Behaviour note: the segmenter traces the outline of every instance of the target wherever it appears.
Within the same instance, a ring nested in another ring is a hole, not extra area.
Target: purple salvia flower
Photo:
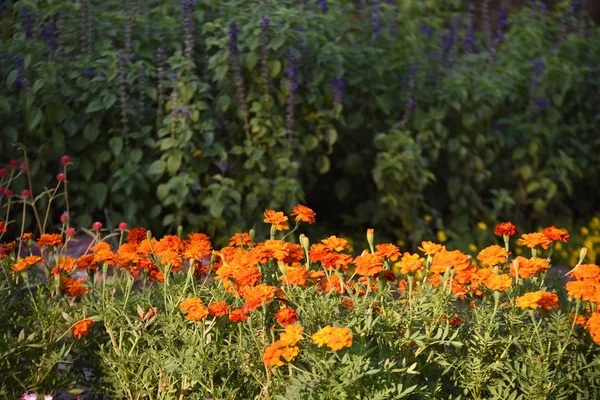
[[[58,36],[56,30],[56,25],[53,19],[43,27],[41,35],[42,39],[46,40],[48,47],[51,51],[56,51],[58,47]]]
[[[287,108],[286,109],[286,129],[288,134],[288,138],[291,142],[294,132],[294,109],[295,93],[298,87],[297,83],[295,80],[297,72],[297,68],[296,59],[293,53],[291,51],[288,58],[288,66],[286,71],[287,77],[288,95],[286,101]]]
[[[196,0],[182,0],[183,12],[184,36],[185,48],[184,53],[186,58],[190,61],[193,57],[194,51],[194,30],[193,17],[194,7],[196,3]]]
[[[408,72],[409,73],[408,88],[408,96],[403,117],[403,119],[397,123],[394,127],[396,129],[400,129],[406,125],[410,120],[412,113],[414,109],[418,104],[414,97],[414,95],[416,84],[416,69],[414,65],[410,65]]]
[[[456,34],[458,29],[459,23],[458,16],[454,16],[451,23],[447,34],[442,36],[441,57],[442,55],[441,62],[442,66],[447,67],[453,65],[455,60],[457,51],[456,40]]]
[[[492,46],[491,23],[489,6],[490,0],[483,0],[482,4],[483,26],[484,30],[485,44],[489,52],[491,52]]]
[[[261,27],[261,37],[260,46],[262,55],[261,70],[262,79],[265,92],[268,92],[269,88],[270,77],[269,66],[269,51],[268,46],[269,42],[269,38],[270,20],[266,15],[261,21],[260,25]]]
[[[371,16],[370,16],[372,24],[372,32],[371,43],[376,43],[379,37],[382,26],[380,20],[379,9],[382,4],[378,1],[371,6]]]
[[[466,27],[466,37],[463,41],[463,44],[467,52],[471,53],[475,53],[476,49],[475,45],[476,43],[476,39],[474,31],[473,20],[473,8],[472,4],[469,4],[468,7],[469,12],[469,16],[468,21]]]
[[[341,78],[335,78],[332,83],[333,103],[336,104],[342,104],[343,96],[343,92],[345,85],[345,81]]]
[[[130,0],[128,13],[125,30],[125,40],[124,38],[125,46],[125,58],[129,59],[131,54],[132,48],[132,41],[133,29],[135,22],[137,11],[137,0]]]
[[[506,6],[505,1],[502,1],[500,9],[498,13],[497,26],[497,33],[495,43],[496,46],[504,40],[504,33],[508,24],[508,15]]]
[[[20,16],[21,20],[21,24],[25,33],[27,39],[33,37],[33,19],[30,8],[28,6],[24,6],[22,10]]]
[[[119,80],[119,86],[121,106],[121,120],[123,127],[123,131],[124,133],[128,132],[127,100],[126,79],[125,63],[126,65],[125,55],[123,51],[124,50],[120,50],[118,56]]]
[[[321,9],[323,12],[327,12],[328,11],[328,7],[327,2],[326,0],[317,0],[317,3],[320,4],[321,8]]]
[[[18,54],[15,58],[15,63],[17,66],[17,75],[15,80],[15,84],[18,89],[22,88],[28,91],[30,90],[29,82],[25,76],[24,58],[22,54]]]
[[[249,130],[249,121],[248,123],[249,116],[244,84],[243,78],[241,72],[241,66],[239,58],[239,53],[237,43],[238,35],[236,22],[232,21],[230,25],[229,38],[229,49],[231,57],[232,67],[236,89],[236,95],[241,116],[244,122],[244,129],[247,133]]]
[[[92,68],[86,68],[88,69],[84,69],[81,71],[81,75],[89,78],[93,78],[95,75],[94,69]]]

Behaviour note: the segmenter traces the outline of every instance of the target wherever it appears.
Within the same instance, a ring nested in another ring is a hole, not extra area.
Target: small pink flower
[[[123,222],[121,222],[120,224],[119,222],[118,228],[119,230],[124,231],[127,229],[127,223]]]
[[[60,221],[64,223],[68,221],[69,219],[69,217],[67,213],[63,213],[60,217]]]
[[[0,196],[3,196],[6,192],[7,189],[4,187],[0,187]]]
[[[0,177],[4,177],[7,176],[8,172],[9,171],[5,168],[0,168]]]
[[[26,171],[28,168],[28,166],[26,162],[24,160],[22,163],[21,161],[20,168]]]
[[[5,191],[5,195],[9,197],[13,195],[14,192],[10,189],[6,189]]]
[[[75,228],[71,227],[70,227],[66,229],[66,234],[68,237],[72,237],[74,236],[76,232]]]
[[[24,199],[26,199],[30,197],[30,191],[26,189],[21,192],[21,197]]]
[[[66,165],[70,163],[70,157],[66,155],[65,155],[61,157],[61,163],[62,165]]]
[[[9,166],[14,169],[17,168],[18,164],[18,161],[15,159],[11,159],[9,162]]]
[[[94,230],[98,231],[102,229],[103,225],[101,222],[94,222],[92,226]]]
[[[21,400],[37,400],[38,396],[37,395],[33,393],[29,394],[30,393],[26,392],[22,395]]]
[[[63,173],[59,173],[58,175],[57,173],[56,179],[59,181],[65,181],[66,177],[67,176]]]
[[[44,400],[53,400],[53,396],[49,395],[45,395],[44,398]]]

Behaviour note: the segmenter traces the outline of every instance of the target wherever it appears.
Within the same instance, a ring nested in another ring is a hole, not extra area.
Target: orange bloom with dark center
[[[502,236],[511,236],[516,234],[517,232],[517,226],[510,222],[503,222],[499,224],[495,227],[494,233],[497,235]]]
[[[519,268],[519,277],[525,279],[529,278],[537,273],[546,271],[551,267],[546,260],[541,258],[534,258],[530,259],[519,256],[515,260],[515,262],[518,262]],[[515,266],[513,261],[510,266],[510,274],[515,277],[516,271]]]
[[[41,263],[43,266],[43,261],[42,257],[38,256],[27,256],[22,258],[21,258],[12,266],[12,270],[15,272],[22,272],[26,270],[30,267],[37,264],[37,263]]]
[[[198,298],[190,298],[184,300],[179,307],[181,311],[187,314],[185,318],[192,321],[199,321],[205,318],[209,315],[209,311],[203,304],[202,300]]]
[[[356,257],[354,261],[355,267],[356,265],[355,272],[356,274],[364,276],[372,276],[379,273],[382,269],[383,265],[383,262],[380,256],[364,251],[361,255]]]
[[[225,315],[229,313],[230,309],[226,302],[222,301],[218,301],[210,304],[208,308],[209,314],[212,316],[217,316],[217,317]]]
[[[0,244],[0,260],[5,258],[9,256],[14,250],[16,246],[16,242],[14,240],[13,242]]]
[[[353,337],[350,329],[346,327],[342,328],[333,327],[328,325],[312,335],[312,343],[317,344],[319,348],[325,345],[334,351],[338,351],[346,347],[351,347]]]
[[[273,210],[266,210],[264,213],[265,218],[264,222],[270,224],[274,226],[276,230],[280,231],[289,229],[287,222],[289,218],[282,213],[284,212],[277,212]]]
[[[284,326],[291,325],[289,324],[293,324],[298,321],[298,316],[295,310],[291,308],[287,307],[285,308],[279,309],[275,315],[276,320],[281,324]]]
[[[132,244],[137,245],[143,241],[146,237],[146,229],[141,227],[137,227],[129,230],[127,234],[127,238],[128,242]]]
[[[350,247],[348,244],[347,240],[338,237],[334,235],[335,236],[330,236],[330,237],[321,241],[329,249],[333,251],[340,252],[345,250],[349,248]]]
[[[568,240],[570,236],[568,232],[566,230],[557,228],[553,226],[547,228],[545,228],[543,232],[544,235],[548,238],[553,241],[558,241],[566,243]]]
[[[85,284],[85,280],[82,278],[76,280],[72,278],[68,277],[62,277],[61,280],[60,291],[66,295],[70,297],[77,297],[81,296],[87,292],[88,288],[86,286],[82,286]]]
[[[62,238],[60,234],[42,234],[40,238],[37,242],[37,246],[39,247],[48,246],[59,246],[59,247],[63,245]]]
[[[523,234],[520,240],[520,244],[530,248],[534,248],[541,245],[543,249],[548,249],[549,245],[552,241],[547,236],[542,233],[535,232],[537,233]]]
[[[410,273],[424,269],[423,265],[424,259],[417,254],[412,254],[405,252],[400,262],[399,262],[394,265],[400,268],[400,273],[405,275]]]
[[[484,282],[487,287],[491,290],[496,291],[506,291],[511,287],[512,283],[512,279],[509,275],[505,274],[498,275],[492,274],[487,277]]]
[[[516,306],[519,308],[544,308],[549,310],[553,308],[558,308],[558,296],[553,293],[540,291],[534,292],[526,293],[522,296],[516,298]]]
[[[385,257],[391,261],[395,261],[399,259],[401,253],[398,247],[392,244],[379,244],[375,246],[377,251],[376,252],[377,255],[381,257]]]
[[[295,221],[299,222],[300,221],[306,222],[310,224],[314,223],[316,214],[313,210],[303,205],[298,204],[294,207],[291,215],[295,217]]]
[[[88,319],[84,319],[84,320],[79,321],[72,326],[72,330],[74,338],[79,339],[84,336],[88,336],[89,332],[89,331],[94,324],[94,322]]]
[[[445,246],[429,241],[424,241],[420,244],[422,245],[418,247],[418,250],[424,253],[425,255],[432,256],[436,254],[446,250]]]
[[[237,233],[233,235],[230,239],[229,244],[229,246],[242,247],[248,247],[253,245],[252,241],[249,234],[244,232],[245,233]]]
[[[505,263],[509,254],[506,249],[497,245],[492,245],[480,251],[477,258],[484,266],[493,266]]]

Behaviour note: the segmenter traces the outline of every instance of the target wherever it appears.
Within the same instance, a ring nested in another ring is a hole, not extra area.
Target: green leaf
[[[318,159],[317,164],[317,168],[319,172],[319,173],[323,174],[327,173],[330,169],[330,161],[328,157],[326,156],[322,156]]]
[[[114,156],[118,157],[122,151],[123,147],[123,138],[121,137],[114,137],[109,140],[109,145]]]
[[[90,196],[92,200],[97,208],[101,208],[104,206],[107,196],[108,191],[106,185],[102,183],[96,183],[90,186]]]
[[[91,113],[106,109],[101,99],[100,98],[96,98],[88,105],[85,111],[85,113]]]
[[[282,63],[278,60],[276,60],[270,63],[270,75],[272,78],[276,78],[280,73],[282,68]]]
[[[160,160],[156,160],[148,167],[147,172],[150,175],[162,175],[164,172],[166,168],[166,164],[164,161]]]
[[[165,184],[159,184],[156,191],[157,198],[161,201],[162,201],[167,197],[169,193],[169,189],[167,185]]]
[[[13,70],[8,74],[6,81],[6,86],[8,87],[12,87],[14,84],[16,80],[18,73],[17,69]]]
[[[221,201],[217,200],[214,200],[211,204],[209,208],[209,212],[211,216],[215,218],[219,218],[221,215],[224,209],[224,205]]]
[[[87,142],[92,142],[96,140],[100,133],[99,129],[97,125],[93,123],[89,123],[85,126],[83,134]]]
[[[306,135],[304,139],[304,146],[307,151],[311,151],[315,149],[318,146],[319,142],[318,138],[313,135]]]
[[[254,53],[249,53],[246,57],[246,65],[248,70],[251,71],[253,70],[257,63],[258,59],[257,55]]]
[[[178,152],[171,155],[167,158],[167,168],[168,172],[172,175],[175,175],[179,170],[181,166],[182,156],[181,152]]]

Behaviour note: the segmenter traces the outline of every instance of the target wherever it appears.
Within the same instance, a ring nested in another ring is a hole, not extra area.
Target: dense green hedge
[[[0,160],[22,157],[12,143],[27,145],[37,186],[53,187],[61,155],[70,154],[75,165],[68,178],[72,195],[72,217],[78,226],[87,227],[97,218],[113,225],[122,219],[161,231],[181,224],[213,234],[245,229],[267,208],[286,209],[300,200],[315,208],[320,220],[339,230],[375,226],[380,232],[416,240],[440,228],[459,233],[466,232],[485,215],[490,222],[501,218],[536,224],[568,222],[591,213],[600,201],[598,182],[600,137],[594,125],[598,122],[600,34],[577,3],[565,3],[550,12],[537,1],[509,15],[465,6],[461,1],[366,2],[362,1],[182,1],[8,0],[1,5],[0,85]],[[422,217],[427,214],[434,216],[429,224]],[[482,30],[473,32],[473,20]]]

